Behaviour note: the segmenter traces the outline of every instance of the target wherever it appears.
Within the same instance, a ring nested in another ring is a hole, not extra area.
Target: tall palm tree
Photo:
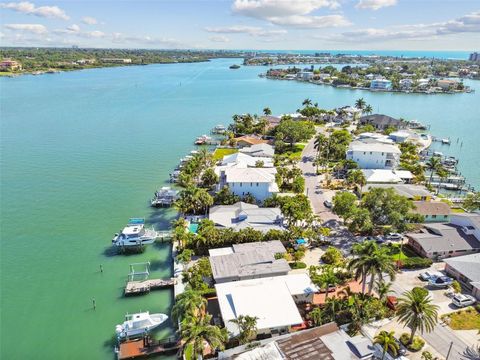
[[[415,287],[410,291],[406,291],[398,300],[397,313],[399,322],[400,322],[411,329],[411,333],[409,343],[411,344],[414,338],[416,331],[419,330],[423,333],[424,331],[431,332],[438,321],[438,312],[439,306],[432,304],[432,298],[428,295],[428,291],[422,288]]]
[[[379,280],[383,280],[383,274],[386,273],[389,277],[392,282],[395,279],[396,269],[393,261],[391,256],[388,252],[388,248],[382,247],[384,248],[378,248],[366,257],[365,266],[366,264],[366,274],[370,275],[369,294],[372,292],[376,278]]]
[[[364,99],[362,98],[358,98],[360,99],[357,99],[355,103],[355,107],[358,109],[363,109],[366,105],[366,103]]]
[[[271,115],[272,113],[271,109],[269,107],[265,107],[263,110],[264,115],[267,116]]]
[[[205,311],[207,304],[206,298],[202,296],[199,292],[192,289],[188,289],[176,297],[175,305],[173,306],[171,314],[173,322],[176,323],[179,321],[182,321],[191,317],[200,317]]]
[[[211,319],[211,315],[207,314],[203,317],[194,317],[182,322],[180,332],[180,337],[183,343],[182,354],[189,345],[192,349],[192,356],[190,360],[195,360],[204,355],[205,344],[209,346],[213,353],[215,353],[217,349],[222,350],[225,348],[225,344],[228,340],[228,334],[226,329],[210,324]]]
[[[247,343],[256,337],[257,331],[257,322],[258,318],[246,315],[240,315],[235,319],[229,321],[236,324],[239,329],[238,342],[242,345]]]
[[[367,115],[372,113],[373,111],[373,109],[371,105],[366,105],[364,109],[363,110],[364,113],[367,114]]]
[[[348,172],[347,179],[347,184],[352,185],[356,188],[360,198],[361,198],[362,194],[362,187],[366,185],[366,178],[364,174],[361,170],[357,169],[353,169]]]
[[[432,157],[425,163],[427,170],[431,171],[429,180],[429,184],[431,184],[434,173],[441,167],[441,159],[437,157]]]
[[[374,241],[365,241],[365,242],[353,245],[352,249],[352,253],[354,256],[347,265],[347,269],[354,272],[354,276],[355,280],[361,279],[362,285],[362,294],[365,294],[367,277],[367,262],[369,255],[378,249],[378,247]]]
[[[394,336],[394,331],[386,332],[388,331],[382,331],[377,335],[375,336],[373,344],[379,344],[381,345],[383,350],[382,357],[381,359],[383,360],[387,351],[390,350],[391,353],[396,357],[397,354],[399,350],[399,346]]]

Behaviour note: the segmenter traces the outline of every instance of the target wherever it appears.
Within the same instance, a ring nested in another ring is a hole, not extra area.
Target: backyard
[[[213,156],[213,160],[215,161],[222,160],[224,156],[233,154],[239,151],[237,150],[239,149],[227,148],[218,148],[214,151]]]

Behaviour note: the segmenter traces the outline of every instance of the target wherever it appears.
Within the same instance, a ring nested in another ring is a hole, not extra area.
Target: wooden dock
[[[151,339],[148,335],[142,339],[130,340],[119,344],[118,348],[116,349],[117,353],[117,360],[131,359],[143,357],[147,357],[153,355],[157,355],[176,352],[180,346],[178,342],[174,340],[159,341]]]
[[[127,281],[124,292],[125,296],[137,295],[147,293],[155,289],[160,289],[169,287],[173,287],[176,283],[175,277],[170,279],[148,279],[140,281]]]

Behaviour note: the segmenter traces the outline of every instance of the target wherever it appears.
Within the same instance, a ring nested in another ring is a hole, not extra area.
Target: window
[[[436,219],[437,216],[436,215],[432,215],[432,218],[435,219]]]
[[[258,181],[256,184],[257,188],[259,185]]]
[[[242,183],[240,183],[240,187],[242,187]]]
[[[370,155],[372,155],[372,152],[370,152]]]
[[[253,185],[253,183],[250,183],[250,187],[254,186]]]
[[[382,152],[381,154],[383,157],[384,153],[384,152]]]
[[[362,153],[365,155],[366,155],[366,152]]]
[[[446,219],[448,218],[448,215],[445,215],[443,216],[445,220]]]

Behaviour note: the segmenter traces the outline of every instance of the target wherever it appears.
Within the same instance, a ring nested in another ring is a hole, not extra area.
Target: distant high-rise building
[[[471,53],[469,57],[469,61],[480,61],[480,53],[474,52],[475,53]]]

